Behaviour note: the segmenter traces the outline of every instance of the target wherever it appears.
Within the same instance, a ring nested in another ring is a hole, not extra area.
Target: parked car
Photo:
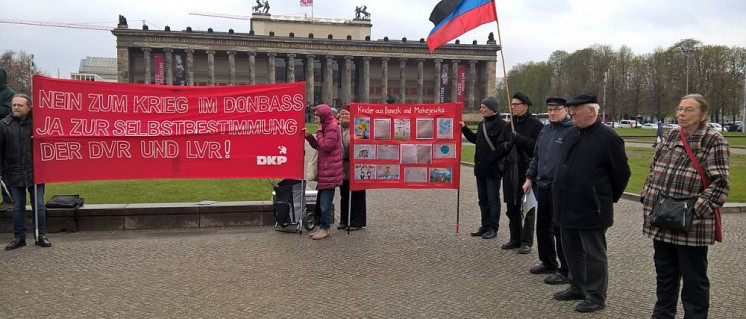
[[[669,123],[664,125],[664,129],[669,129],[680,128],[680,125],[672,123]]]
[[[640,126],[638,122],[635,120],[621,120],[620,123],[623,127],[627,127],[631,128],[638,127]]]
[[[622,126],[622,124],[618,122],[604,122],[605,125],[610,127],[617,128],[621,128]]]
[[[714,123],[710,122],[709,125],[709,127],[718,132],[722,132],[724,131],[722,126],[718,123]]]
[[[657,124],[653,123],[646,123],[641,126],[642,129],[652,129],[657,130],[658,126]]]

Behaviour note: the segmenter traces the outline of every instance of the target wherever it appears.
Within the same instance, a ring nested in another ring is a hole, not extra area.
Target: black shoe
[[[586,298],[585,297],[582,293],[571,290],[571,288],[568,288],[568,289],[558,292],[553,295],[553,299],[558,300],[564,301],[571,300],[583,300]]]
[[[518,251],[519,254],[529,254],[531,251],[531,246],[524,244],[522,245],[521,245],[519,250]]]
[[[14,240],[9,244],[5,247],[5,250],[13,250],[20,247],[25,246],[26,246],[26,242],[24,238],[14,238]]]
[[[337,227],[337,229],[344,229],[348,226],[345,224],[339,224]]]
[[[38,246],[45,247],[51,247],[52,245],[52,244],[47,238],[45,235],[40,235],[38,240],[34,243]]]
[[[555,273],[550,275],[546,277],[544,281],[548,284],[553,285],[567,284],[569,281],[567,277],[561,273],[557,272]]]
[[[548,274],[552,273],[556,271],[556,268],[551,268],[542,263],[542,264],[530,268],[530,273],[535,274]]]
[[[494,230],[490,229],[488,229],[485,233],[481,235],[481,238],[484,239],[491,239],[496,237],[496,233]]]
[[[576,304],[575,310],[579,312],[593,312],[604,309],[606,305],[602,304],[598,304],[593,302],[589,300],[584,300],[577,305]]]
[[[518,248],[521,246],[519,241],[515,241],[511,239],[510,241],[506,243],[501,246],[502,249],[507,250]]]
[[[488,231],[486,230],[488,229],[481,227],[476,231],[469,234],[472,236],[481,236]]]

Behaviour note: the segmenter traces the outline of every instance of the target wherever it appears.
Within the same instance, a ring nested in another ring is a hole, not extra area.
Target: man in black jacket
[[[479,205],[481,213],[481,227],[476,231],[471,233],[472,236],[480,236],[484,239],[490,239],[495,237],[499,226],[500,202],[499,193],[501,172],[498,166],[498,158],[497,154],[498,136],[506,124],[500,117],[498,113],[498,100],[494,97],[486,97],[480,105],[480,111],[484,119],[478,126],[475,134],[461,121],[462,132],[468,141],[475,144],[474,173],[476,177]]]
[[[4,118],[11,114],[13,97],[15,96],[15,91],[10,88],[8,84],[7,74],[5,69],[0,68],[0,119]],[[0,211],[8,211],[12,210],[12,204],[10,199],[5,191],[2,191],[2,201],[0,204]]]
[[[525,94],[518,92],[513,95],[511,103],[513,130],[509,124],[505,126],[499,139],[502,143],[498,148],[498,156],[504,161],[503,178],[503,199],[507,207],[506,213],[509,219],[510,235],[510,240],[502,245],[502,249],[511,249],[520,248],[518,253],[525,254],[530,253],[533,244],[535,209],[528,210],[522,218],[522,199],[524,194],[522,187],[525,181],[527,169],[533,154],[536,140],[543,127],[543,123],[529,112],[529,108],[532,104],[530,98]]]
[[[26,245],[26,190],[30,194],[32,209],[38,206],[38,224],[39,236],[36,240],[36,245],[44,247],[51,247],[52,243],[45,236],[45,222],[46,208],[44,204],[44,184],[35,185],[38,192],[37,202],[34,201],[33,157],[32,136],[32,116],[31,112],[32,104],[31,98],[24,94],[17,94],[12,101],[12,114],[0,120],[0,171],[7,181],[8,188],[13,198],[14,240],[4,249],[12,250]]]
[[[593,312],[603,309],[605,305],[608,280],[607,248],[605,234],[607,228],[613,225],[613,203],[618,201],[627,185],[630,176],[630,172],[623,140],[611,129],[602,124],[598,117],[599,107],[595,93],[582,94],[567,102],[576,129],[568,133],[567,140],[562,147],[553,182],[554,222],[561,230],[562,245],[569,270],[570,288],[554,294],[554,300],[584,300],[574,307],[578,312]]]

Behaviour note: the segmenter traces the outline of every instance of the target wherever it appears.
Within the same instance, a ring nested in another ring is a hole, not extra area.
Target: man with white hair
[[[567,102],[575,129],[569,132],[560,152],[559,161],[556,168],[553,185],[554,223],[560,228],[562,244],[569,271],[568,279],[571,286],[565,290],[554,294],[555,300],[582,300],[574,309],[580,312],[594,312],[605,308],[608,277],[607,248],[605,234],[607,228],[613,226],[613,203],[618,201],[627,185],[631,172],[628,164],[623,140],[611,129],[602,124],[598,117],[599,107],[595,93],[582,94]]]

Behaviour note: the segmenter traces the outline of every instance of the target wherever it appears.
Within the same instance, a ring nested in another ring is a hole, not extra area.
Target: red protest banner
[[[366,104],[350,103],[350,124],[350,189],[355,190],[379,188],[459,188],[461,145],[460,121],[462,108],[460,103],[432,104]]]
[[[270,85],[206,87],[167,86],[64,80],[33,76],[34,176],[37,183],[69,181],[170,178],[303,178],[303,135],[305,103],[305,86],[304,82]]]

